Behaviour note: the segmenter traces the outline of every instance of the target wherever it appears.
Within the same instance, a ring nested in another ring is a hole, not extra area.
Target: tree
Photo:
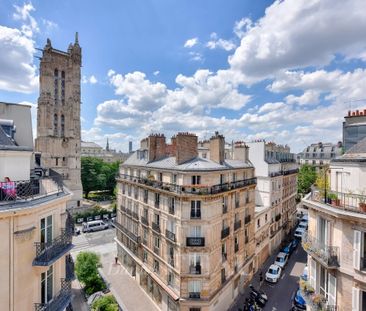
[[[75,266],[75,272],[78,280],[84,284],[86,293],[89,295],[95,292],[105,289],[105,285],[98,272],[98,268],[101,267],[100,258],[96,253],[90,252],[80,252],[77,256]]]
[[[81,157],[81,177],[83,188],[84,193],[85,191],[85,197],[88,198],[89,192],[94,191],[103,190],[107,190],[112,194],[116,184],[115,178],[118,172],[119,166],[119,162],[107,163],[101,159],[92,157]]]
[[[315,183],[317,176],[315,169],[311,166],[307,164],[301,166],[298,175],[298,193],[304,195],[310,192],[311,190],[311,185]]]
[[[118,304],[115,298],[111,295],[107,295],[102,297],[101,297],[95,301],[92,305],[92,311],[118,311]]]
[[[323,197],[325,196],[325,191],[329,191],[330,189],[330,184],[329,177],[327,173],[327,168],[324,168],[320,170],[317,176],[316,181],[315,183]]]

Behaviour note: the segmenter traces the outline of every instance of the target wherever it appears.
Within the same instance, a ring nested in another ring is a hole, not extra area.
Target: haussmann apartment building
[[[142,139],[140,148],[129,157],[120,167],[120,176],[117,180],[118,184],[117,235],[116,239],[119,259],[123,266],[134,276],[136,280],[161,310],[201,311],[214,310],[226,310],[243,287],[250,281],[253,270],[253,259],[255,251],[254,226],[253,220],[255,204],[255,192],[256,180],[253,166],[248,159],[248,147],[243,143],[236,144],[231,159],[225,158],[225,138],[217,132],[209,141],[209,153],[199,157],[197,136],[189,133],[177,133],[168,144],[164,135],[158,134]]]

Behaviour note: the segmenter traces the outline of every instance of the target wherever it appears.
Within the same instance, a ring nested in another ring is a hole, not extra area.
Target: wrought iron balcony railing
[[[74,280],[75,278],[74,263],[73,259],[71,255],[67,255],[65,258],[65,270],[66,274],[65,279],[69,281],[70,280]]]
[[[133,211],[132,213],[132,217],[136,219],[137,221],[139,218],[139,217],[138,213]]]
[[[192,247],[204,247],[205,245],[205,238],[203,237],[187,237],[186,240],[186,245]]]
[[[41,198],[54,195],[61,195],[64,191],[63,185],[61,180],[56,176],[47,176],[42,178],[26,180],[14,181],[9,180],[4,182],[0,182],[0,209],[2,205],[12,205],[18,203],[25,202]]]
[[[160,233],[160,225],[158,223],[152,222],[152,229],[157,232]]]
[[[72,241],[72,237],[73,231],[69,229],[61,229],[61,235],[49,242],[35,242],[36,255],[33,261],[33,266],[49,266],[58,259],[71,250],[73,246]]]
[[[305,251],[313,257],[317,258],[321,262],[328,268],[335,268],[339,267],[339,247],[335,246],[329,246],[308,234],[308,232],[304,232],[302,239],[302,245]]]
[[[228,235],[229,237],[230,231],[230,227],[227,227],[221,230],[221,239],[223,239],[227,237]]]
[[[191,210],[190,217],[192,219],[201,219],[201,211],[199,210]]]
[[[348,193],[339,192],[328,190],[326,191],[327,197],[325,200],[325,193],[324,189],[313,188],[309,198],[309,200],[325,204],[334,208],[346,211],[354,212],[364,214],[366,214],[366,195],[362,194]]]
[[[135,176],[124,174],[120,174],[120,178],[125,180],[144,185],[160,189],[166,191],[185,194],[204,195],[216,194],[240,188],[246,187],[251,185],[255,185],[257,181],[256,178],[252,178],[226,183],[218,184],[210,186],[202,185],[180,185],[168,183],[163,182],[152,179]]]
[[[146,225],[147,227],[149,225],[148,221],[146,217],[142,216],[141,219],[142,224]]]
[[[189,292],[189,298],[192,299],[200,299],[200,292]]]
[[[66,279],[61,279],[61,288],[59,292],[50,302],[46,303],[36,303],[35,306],[35,311],[62,311],[66,309],[71,302],[72,297],[71,286],[71,281],[65,280]]]
[[[234,222],[234,231],[238,230],[241,226],[241,220],[236,220],[238,221]]]
[[[141,242],[141,237],[137,234],[134,233],[130,231],[122,225],[120,223],[116,222],[115,223],[115,227],[120,231],[123,233],[133,241],[138,244],[142,243]]]
[[[166,230],[165,234],[168,239],[174,242],[176,241],[176,238],[175,233],[172,232],[167,229]]]

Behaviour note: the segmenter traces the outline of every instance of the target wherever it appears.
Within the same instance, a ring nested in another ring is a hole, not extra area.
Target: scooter
[[[262,310],[257,304],[254,299],[250,298],[246,298],[246,301],[244,307],[244,311],[260,311]]]
[[[250,285],[251,293],[250,292],[250,297],[257,302],[257,303],[260,307],[264,307],[268,300],[268,298],[266,294],[265,293],[255,289],[252,285]]]

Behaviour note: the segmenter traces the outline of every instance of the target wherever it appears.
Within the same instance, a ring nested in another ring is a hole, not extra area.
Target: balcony
[[[189,292],[189,298],[192,299],[200,299],[200,292]]]
[[[160,233],[161,232],[160,229],[160,225],[158,223],[152,222],[152,229],[157,232]]]
[[[33,261],[33,266],[48,266],[50,265],[67,253],[73,248],[72,239],[72,230],[68,229],[61,229],[61,235],[49,242],[35,242],[36,253],[36,257]]]
[[[139,218],[138,213],[134,212],[132,212],[132,217],[137,220],[139,220]]]
[[[245,225],[249,224],[251,220],[251,215],[247,215],[247,217],[246,215],[244,221]]]
[[[72,257],[71,255],[67,255],[65,258],[65,268],[66,274],[65,279],[68,281],[74,280],[75,278],[74,266],[74,262]]]
[[[146,226],[150,225],[149,224],[147,218],[142,216],[141,219],[141,223],[145,225]]]
[[[115,222],[115,227],[129,238],[134,242],[138,244],[142,243],[141,242],[141,237],[138,235],[130,231],[119,223],[117,222]]]
[[[297,174],[299,171],[299,169],[294,169],[290,170],[285,170],[282,172],[284,176],[292,174]]]
[[[120,179],[130,181],[141,185],[145,185],[149,187],[156,188],[165,191],[182,194],[205,195],[217,194],[228,191],[232,190],[246,187],[252,185],[256,185],[257,181],[256,178],[245,179],[233,182],[218,184],[212,186],[204,185],[179,185],[168,183],[163,182],[148,178],[144,178],[125,174],[120,174]]]
[[[170,241],[175,242],[176,240],[176,238],[175,233],[172,232],[166,229],[165,235],[167,239],[172,240]]]
[[[301,295],[305,301],[307,306],[309,306],[310,310],[319,310],[332,311],[336,311],[338,306],[334,305],[330,305],[327,301],[327,300],[323,295],[316,293],[315,292],[313,287],[308,282],[301,280],[300,283],[300,289]]]
[[[234,231],[238,230],[241,226],[241,220],[237,220],[239,221],[234,222]]]
[[[308,200],[315,201],[340,210],[358,213],[362,214],[366,214],[366,195],[347,193],[333,191],[327,190],[327,200],[324,199],[325,194],[324,193],[324,189],[316,189],[314,188],[309,197]]]
[[[187,237],[186,240],[186,245],[189,247],[204,247],[205,245],[205,238],[203,237]]]
[[[132,211],[130,209],[126,209],[126,213],[131,216],[132,216]]]
[[[195,274],[200,275],[201,273],[201,265],[199,264],[195,264],[197,265],[190,265],[189,270],[190,274]]]
[[[67,307],[71,302],[72,297],[71,288],[71,281],[68,281],[64,279],[61,279],[61,287],[60,291],[57,296],[53,297],[53,298],[50,302],[46,303],[36,303],[35,306],[35,311],[62,311],[66,309]]]
[[[67,194],[63,188],[62,180],[60,176],[49,176],[36,179],[24,180],[18,181],[14,181],[0,182],[0,209],[6,205],[6,209],[13,208],[18,208],[19,204],[29,202],[33,200],[50,197],[51,198]]]
[[[230,231],[230,227],[227,227],[221,230],[221,239],[223,239],[227,237],[228,235],[229,237]]]
[[[325,266],[329,269],[334,268],[339,268],[339,248],[335,246],[328,246],[323,243],[317,239],[311,236],[306,232],[305,232],[302,238],[302,245],[305,251],[314,258],[321,262]]]

